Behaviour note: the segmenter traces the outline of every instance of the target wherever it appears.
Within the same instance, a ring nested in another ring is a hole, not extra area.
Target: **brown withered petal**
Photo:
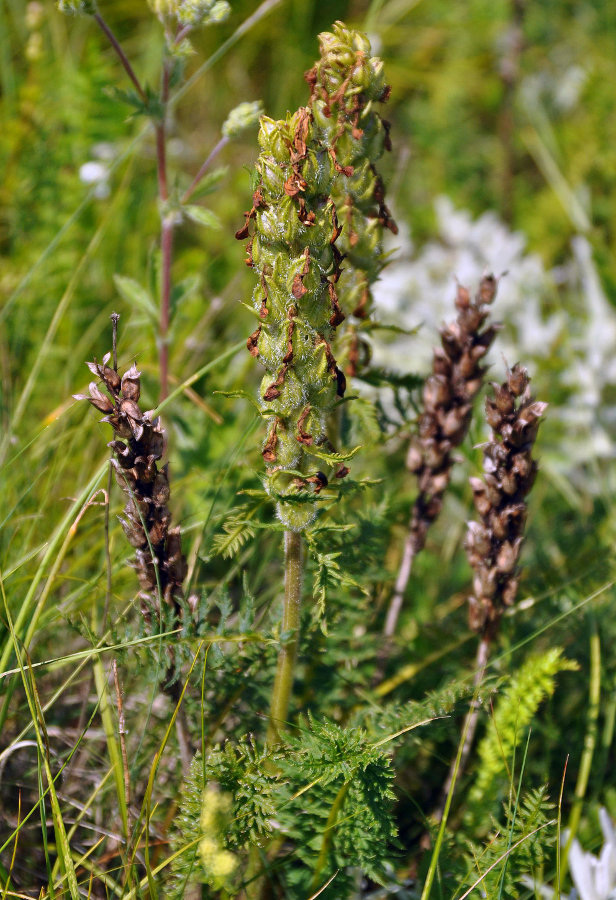
[[[152,492],[151,494],[153,503],[157,506],[163,506],[168,502],[170,495],[170,490],[166,472],[164,469],[155,476],[152,487]]]
[[[141,386],[140,385],[140,373],[134,364],[124,375],[121,380],[121,390],[123,397],[127,400],[138,402],[140,395]]]
[[[146,545],[147,541],[143,528],[130,521],[128,521],[120,517],[118,517],[128,541],[135,548],[140,548]]]
[[[95,382],[89,383],[89,402],[100,411],[106,414],[112,412],[114,408],[113,404],[107,395],[103,393]]]
[[[523,394],[527,387],[529,382],[529,378],[527,370],[518,363],[516,363],[508,374],[507,379],[507,383],[514,396],[519,397]]]
[[[143,415],[137,403],[131,399],[127,398],[120,401],[120,409],[122,413],[136,422],[143,422]]]

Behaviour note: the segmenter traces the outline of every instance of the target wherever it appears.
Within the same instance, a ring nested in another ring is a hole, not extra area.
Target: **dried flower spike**
[[[259,359],[266,369],[259,393],[259,406],[270,427],[261,453],[267,465],[267,490],[278,499],[278,515],[287,528],[299,532],[313,520],[316,507],[309,494],[318,494],[329,481],[322,469],[337,465],[340,477],[347,473],[338,466],[344,456],[335,452],[328,439],[326,429],[328,415],[345,390],[345,378],[337,365],[331,349],[332,334],[343,318],[335,288],[340,274],[340,254],[335,245],[341,231],[330,192],[335,170],[330,154],[315,137],[310,109],[303,108],[279,122],[263,116],[259,134],[261,153],[256,164],[258,183],[244,227],[237,232],[238,239],[249,237],[247,264],[253,268],[259,280],[252,297],[252,309],[259,324],[246,343],[251,354]],[[293,502],[299,491],[308,502]]]
[[[115,438],[108,444],[114,454],[113,464],[117,482],[128,498],[120,521],[128,541],[135,550],[135,566],[139,580],[142,611],[150,630],[157,630],[157,619],[163,614],[178,622],[181,615],[183,596],[182,584],[188,570],[182,553],[179,527],[171,527],[171,515],[167,505],[170,494],[167,467],[158,465],[163,453],[164,439],[159,419],[152,420],[147,412],[142,412],[139,405],[141,388],[140,373],[134,364],[122,377],[108,365],[110,357],[108,353],[101,364],[94,362],[87,364],[90,370],[99,380],[104,390],[94,381],[89,386],[89,395],[75,395],[76,399],[86,399],[97,409],[105,414],[103,420],[112,426]]]
[[[382,242],[384,227],[397,234],[397,227],[384,201],[384,185],[375,165],[386,149],[391,149],[388,123],[382,119],[376,105],[387,101],[390,91],[384,80],[382,60],[372,56],[368,38],[362,33],[348,28],[341,22],[335,22],[332,32],[322,33],[319,37],[321,55],[319,60],[305,76],[311,88],[310,106],[313,113],[315,132],[330,154],[336,171],[331,193],[343,229],[338,245],[345,258],[346,275],[340,289],[340,302],[345,315],[363,319],[369,318],[372,304],[371,288],[384,265]],[[352,329],[347,365],[348,374],[356,374],[360,351],[357,333]]]
[[[472,414],[472,401],[481,387],[486,369],[481,363],[500,327],[494,324],[480,330],[488,314],[487,308],[496,296],[497,282],[493,275],[487,275],[482,279],[474,302],[466,288],[458,286],[455,302],[458,312],[457,320],[441,329],[441,347],[434,350],[432,373],[426,380],[423,390],[423,411],[419,421],[418,440],[412,441],[407,458],[407,467],[418,477],[419,493],[414,505],[411,529],[415,554],[423,548],[429,527],[440,512],[444,492],[449,482],[453,463],[452,450],[461,444],[467,434]]]
[[[537,473],[537,464],[532,457],[532,450],[547,403],[536,401],[530,396],[528,371],[518,364],[513,367],[502,385],[493,384],[494,396],[486,400],[486,418],[492,429],[492,439],[484,448],[484,478],[470,478],[475,505],[482,521],[469,523],[465,547],[470,564],[474,571],[473,594],[469,599],[469,619],[471,628],[489,640],[496,635],[504,609],[513,605],[518,587],[518,563],[523,537],[527,508],[525,499],[533,484]]]
[[[490,274],[483,277],[474,301],[466,288],[458,284],[455,302],[458,313],[456,321],[441,328],[441,346],[434,350],[432,372],[425,382],[423,393],[423,411],[420,417],[417,437],[412,440],[407,457],[407,468],[417,476],[419,492],[414,503],[401,564],[393,596],[387,614],[384,633],[388,638],[394,634],[415,555],[424,547],[428,529],[441,512],[444,494],[450,480],[453,463],[452,451],[462,443],[468,432],[472,413],[472,403],[483,382],[486,369],[481,363],[500,328],[495,324],[482,328],[497,291],[497,279]]]

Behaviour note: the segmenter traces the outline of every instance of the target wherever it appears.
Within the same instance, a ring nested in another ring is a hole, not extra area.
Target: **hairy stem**
[[[273,689],[266,743],[271,746],[278,742],[281,730],[287,719],[292,687],[299,635],[302,576],[303,566],[301,533],[285,530],[284,540],[285,546],[285,585],[282,632],[293,632],[293,636],[281,647]]]

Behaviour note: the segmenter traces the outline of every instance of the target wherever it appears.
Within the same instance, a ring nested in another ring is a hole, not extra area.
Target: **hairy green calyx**
[[[300,531],[315,518],[316,496],[329,482],[323,469],[340,463],[344,457],[336,452],[326,436],[327,417],[345,390],[345,378],[336,363],[331,347],[334,330],[344,318],[335,288],[340,275],[341,254],[336,245],[341,232],[331,192],[336,173],[335,160],[315,135],[311,111],[304,107],[280,122],[263,116],[259,134],[261,153],[255,166],[258,182],[244,227],[237,232],[238,239],[249,237],[247,262],[259,277],[251,303],[259,324],[247,342],[248,349],[266,368],[259,392],[259,406],[270,427],[261,453],[267,465],[267,489],[277,500],[280,519],[288,529]],[[335,477],[344,477],[349,469],[338,465]]]
[[[313,115],[315,134],[328,150],[336,171],[331,193],[343,231],[338,245],[345,258],[345,274],[340,291],[340,302],[345,315],[361,319],[369,319],[372,303],[371,289],[384,265],[382,242],[385,227],[396,234],[397,227],[384,201],[384,184],[375,167],[385,149],[391,149],[388,124],[378,113],[376,104],[386,102],[391,90],[384,80],[382,60],[372,56],[368,37],[347,27],[342,22],[335,22],[332,33],[326,32],[319,36],[321,56],[313,68],[306,73],[305,77],[311,89],[310,105]],[[356,374],[362,351],[354,328],[347,351],[347,371],[352,375]]]

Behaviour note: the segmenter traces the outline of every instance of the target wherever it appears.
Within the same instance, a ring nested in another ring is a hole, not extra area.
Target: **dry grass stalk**
[[[481,364],[500,327],[495,324],[482,328],[497,291],[497,279],[491,274],[483,277],[474,301],[466,288],[458,285],[455,302],[458,312],[457,320],[441,329],[441,346],[434,349],[432,373],[426,380],[423,391],[423,411],[419,420],[418,436],[411,442],[407,458],[407,466],[418,478],[419,492],[414,504],[395,589],[387,614],[384,630],[385,636],[390,637],[394,634],[415,555],[424,547],[428,529],[441,512],[444,493],[449,483],[454,460],[452,451],[462,443],[468,432],[472,413],[473,400],[483,384],[486,367]]]

